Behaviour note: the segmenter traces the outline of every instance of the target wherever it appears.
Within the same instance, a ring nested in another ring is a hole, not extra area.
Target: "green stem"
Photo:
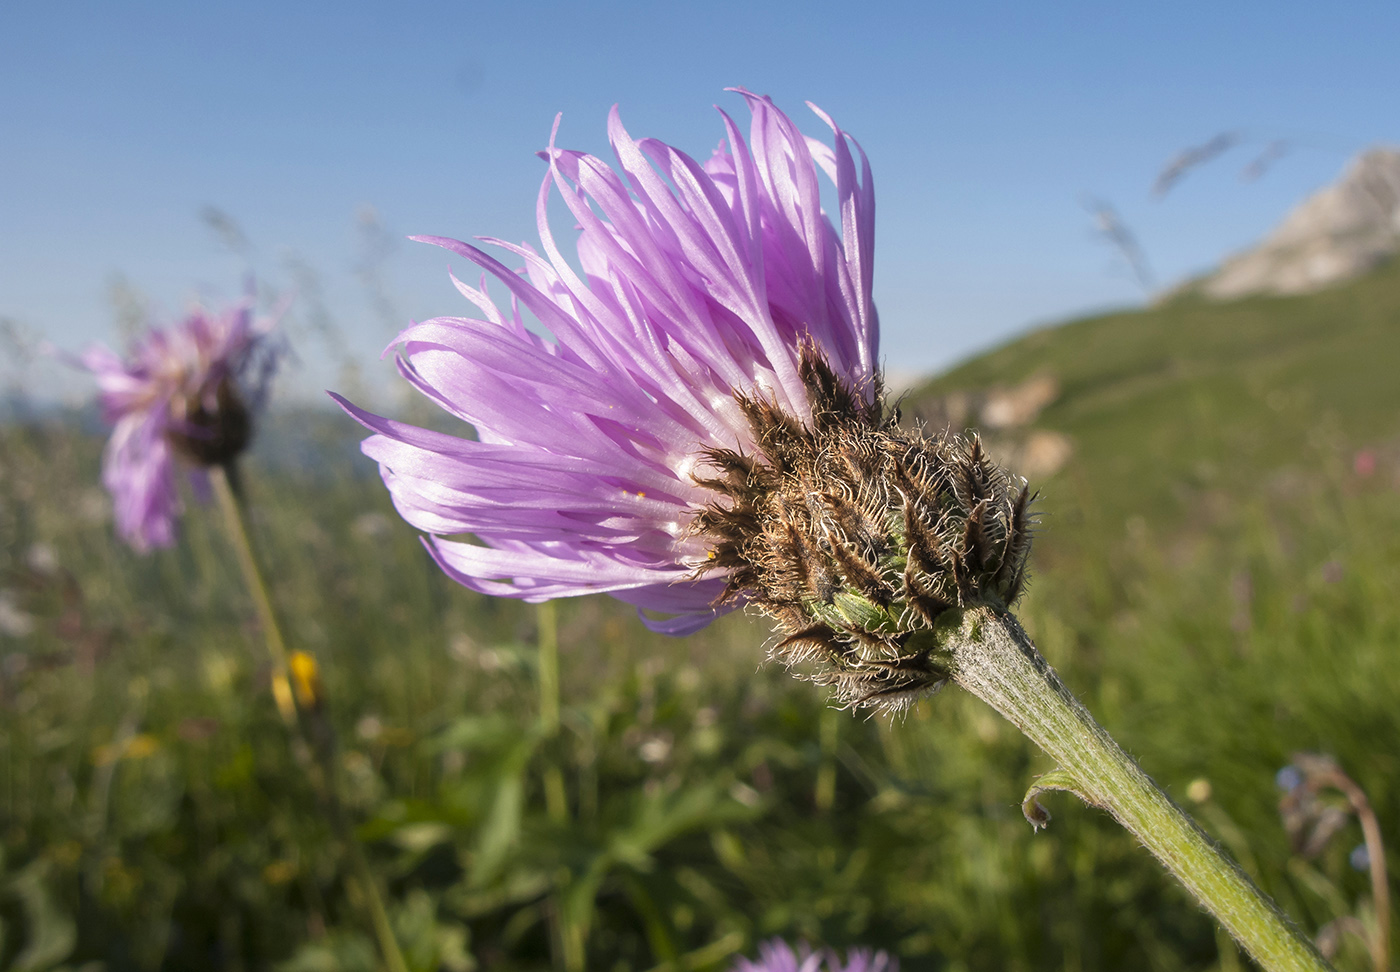
[[[546,601],[538,606],[539,635],[538,640],[538,680],[541,730],[545,739],[551,741],[558,735],[560,724],[560,696],[557,607],[554,601]],[[565,824],[568,817],[567,796],[562,770],[552,760],[552,749],[546,749],[545,754],[548,760],[543,777],[547,813],[552,823]]]
[[[308,775],[337,835],[363,897],[378,945],[389,972],[408,972],[408,967],[394,935],[377,881],[352,830],[339,795],[335,773],[335,746],[332,728],[320,710],[320,700],[311,700],[308,707],[299,704],[288,679],[289,654],[271,602],[269,591],[256,562],[244,520],[243,508],[234,486],[235,474],[231,467],[215,466],[207,470],[242,573],[258,613],[273,668],[273,693],[279,709],[290,730],[298,734],[305,750],[315,755],[315,763]]]
[[[389,972],[408,972],[408,967],[399,946],[374,876],[358,842],[346,827],[341,833],[356,880],[367,903],[376,939]]]
[[[820,761],[814,794],[814,803],[817,810],[823,812],[829,811],[834,804],[836,780],[836,752],[838,741],[840,722],[840,710],[831,706],[825,706],[820,713],[819,728]]]
[[[983,608],[966,612],[961,630],[951,643],[954,681],[996,709],[1058,763],[1060,769],[1042,779],[1038,789],[1070,789],[1091,804],[1107,810],[1165,865],[1263,968],[1272,972],[1324,972],[1330,968],[1313,945],[1251,880],[1133,761],[1094,719],[1047,664],[1013,616]],[[1027,800],[1028,819],[1043,824],[1032,815],[1034,788]]]
[[[285,641],[273,610],[268,589],[258,567],[244,522],[242,506],[234,488],[235,472],[224,465],[208,468],[208,475],[225,523],[245,583],[253,600],[273,668],[273,694],[280,713],[290,728],[296,726],[296,712],[288,677],[288,654]]]
[[[538,627],[538,681],[541,728],[547,738],[558,732],[560,721],[560,702],[557,607],[553,601],[546,601],[537,607]]]
[[[1389,883],[1387,875],[1384,846],[1378,820],[1364,791],[1334,764],[1331,769],[1313,776],[1313,786],[1329,786],[1341,792],[1347,799],[1360,822],[1370,865],[1375,926],[1366,934],[1374,972],[1389,972],[1390,932],[1389,924],[1390,914]]]

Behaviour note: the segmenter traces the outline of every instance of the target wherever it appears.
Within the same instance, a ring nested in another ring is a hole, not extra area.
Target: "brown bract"
[[[691,529],[708,543],[709,557],[697,573],[728,570],[728,583],[720,603],[741,599],[775,619],[783,636],[770,653],[783,663],[803,668],[808,678],[831,687],[842,704],[899,709],[938,689],[948,678],[942,633],[957,626],[962,610],[983,605],[1004,611],[1022,593],[1031,538],[1030,492],[1024,481],[1003,471],[987,457],[976,435],[934,434],[900,428],[878,385],[860,390],[844,385],[815,348],[803,349],[800,372],[812,404],[812,422],[804,423],[765,397],[737,395],[758,447],[754,455],[716,448],[704,456],[716,474],[695,479],[721,497],[696,513]]]

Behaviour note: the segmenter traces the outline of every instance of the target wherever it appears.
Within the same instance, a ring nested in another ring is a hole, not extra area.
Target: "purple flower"
[[[755,963],[741,957],[730,972],[898,972],[898,961],[883,951],[873,952],[868,949],[851,949],[844,964],[834,950],[812,951],[804,944],[796,952],[782,939],[776,938],[759,945],[759,959]]]
[[[383,419],[336,399],[375,434],[364,442],[406,520],[432,536],[427,546],[448,575],[473,590],[534,601],[599,592],[676,617],[647,624],[675,635],[697,630],[719,613],[713,602],[726,586],[722,572],[695,577],[709,550],[689,529],[693,514],[718,496],[700,483],[706,450],[756,451],[749,425],[735,402],[736,391],[771,398],[790,414],[810,419],[810,402],[798,372],[800,347],[810,341],[851,386],[872,390],[877,371],[878,324],[871,298],[874,202],[869,163],[850,137],[813,106],[834,134],[834,147],[806,137],[770,100],[739,89],[753,115],[747,142],[727,113],[720,112],[726,139],[703,166],[671,145],[629,136],[614,107],[607,128],[621,173],[594,156],[550,146],[536,213],[543,250],[482,238],[524,263],[518,273],[474,245],[425,236],[483,269],[479,287],[453,280],[480,316],[436,319],[412,325],[396,338],[402,376],[447,411],[476,427],[475,441]],[[546,210],[556,188],[578,225],[577,272],[551,233]],[[840,230],[821,211],[819,169],[835,183]],[[487,293],[487,273],[512,295],[504,310]],[[552,333],[553,342],[526,329],[521,307]],[[479,544],[444,538],[473,533]]]
[[[138,551],[173,545],[175,519],[181,508],[176,482],[175,459],[177,453],[198,468],[228,462],[247,445],[251,432],[248,409],[259,404],[276,356],[264,339],[273,321],[255,317],[247,299],[215,314],[199,307],[172,328],[151,330],[134,343],[125,359],[105,346],[93,345],[73,360],[97,376],[104,419],[114,427],[103,458],[103,482],[113,498],[117,532]]]

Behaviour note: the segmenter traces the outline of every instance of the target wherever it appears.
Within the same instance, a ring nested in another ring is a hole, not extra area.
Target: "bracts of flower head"
[[[251,298],[219,311],[197,308],[170,328],[149,330],[122,356],[102,345],[94,345],[73,360],[96,376],[104,419],[114,428],[103,458],[103,482],[113,498],[117,533],[139,551],[173,545],[180,506],[176,466],[183,461],[197,476],[206,467],[229,464],[249,444],[253,429],[251,415],[260,407],[279,352],[267,337],[274,321],[254,314]]]
[[[843,704],[897,710],[938,689],[950,676],[945,636],[960,623],[963,610],[984,606],[1003,612],[1022,593],[1031,538],[1030,492],[1024,481],[1007,475],[988,458],[977,438],[902,430],[878,396],[869,400],[841,381],[814,346],[804,346],[799,369],[812,405],[810,422],[800,422],[774,401],[758,396],[737,396],[758,449],[752,455],[717,448],[706,453],[707,464],[720,475],[699,481],[718,495],[692,521],[692,532],[706,541],[709,558],[699,573],[724,572],[728,580],[720,604],[736,598],[757,606],[777,622],[783,636],[771,653],[786,665],[806,668],[814,681],[831,686]]]
[[[533,601],[600,592],[673,617],[646,623],[674,635],[696,630],[742,599],[719,600],[730,585],[723,571],[696,572],[710,555],[709,540],[693,528],[696,514],[720,498],[703,468],[712,454],[752,455],[759,449],[744,401],[762,399],[800,423],[812,421],[812,397],[801,371],[800,343],[809,342],[833,373],[869,406],[876,402],[878,324],[871,297],[874,201],[870,170],[854,141],[818,110],[835,137],[833,146],[807,138],[769,99],[741,91],[753,116],[747,135],[721,110],[725,140],[705,164],[657,140],[632,138],[614,108],[607,127],[620,172],[592,155],[551,147],[536,210],[542,250],[486,239],[524,264],[520,274],[475,245],[428,237],[486,271],[479,286],[456,282],[479,315],[417,323],[398,336],[400,373],[442,408],[476,427],[475,440],[414,428],[341,403],[376,435],[365,441],[403,517],[430,535],[429,548],[448,575],[474,590]],[[576,273],[550,231],[546,208],[556,190],[579,225]],[[836,183],[840,230],[821,212],[819,172]],[[487,273],[511,294],[511,307],[503,310],[487,293]],[[554,335],[551,342],[525,329],[521,306]],[[475,544],[443,538],[474,533]]]
[[[730,972],[898,972],[899,962],[883,951],[873,952],[868,949],[851,949],[844,963],[835,951],[828,949],[814,951],[804,944],[795,949],[781,939],[776,938],[758,945],[759,957],[755,962],[741,957]]]

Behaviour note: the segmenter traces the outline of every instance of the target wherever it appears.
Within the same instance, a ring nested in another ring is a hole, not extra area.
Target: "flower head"
[[[250,409],[259,406],[276,357],[265,338],[272,321],[254,316],[249,300],[215,313],[199,307],[171,328],[150,330],[135,343],[124,358],[105,346],[93,345],[75,359],[96,376],[104,419],[114,427],[103,459],[103,481],[114,500],[116,526],[120,535],[140,552],[174,543],[174,522],[180,508],[175,469],[177,455],[198,468],[228,463],[249,444],[252,431]]]
[[[507,314],[479,287],[456,283],[482,317],[431,319],[400,334],[400,372],[421,391],[477,429],[476,441],[408,426],[341,404],[376,434],[364,442],[405,518],[433,536],[428,547],[448,574],[475,591],[534,600],[597,592],[676,616],[650,625],[675,634],[695,630],[723,610],[752,603],[778,622],[783,634],[772,653],[835,691],[844,704],[899,708],[939,688],[949,677],[945,641],[967,607],[1007,608],[1021,592],[1030,537],[1029,491],[989,461],[976,438],[903,430],[885,404],[876,367],[876,319],[870,292],[874,205],[868,164],[858,180],[848,136],[822,114],[836,136],[834,149],[806,139],[769,100],[744,93],[754,117],[747,142],[725,114],[727,140],[704,167],[656,140],[633,141],[613,111],[609,132],[623,175],[592,156],[550,148],[536,214],[544,252],[491,240],[525,262],[519,276],[473,245],[433,238],[493,274],[513,295]],[[580,225],[577,275],[554,242],[545,212],[556,187]],[[842,219],[839,234],[819,209],[818,168],[833,178]],[[555,335],[552,343],[525,329],[521,304]],[[445,538],[473,533],[480,543]]]
[[[721,110],[726,139],[704,165],[659,140],[631,138],[614,108],[607,127],[620,172],[592,155],[550,147],[536,211],[542,250],[485,239],[524,263],[518,273],[473,244],[427,237],[485,270],[479,287],[454,281],[479,314],[417,323],[398,336],[400,373],[423,393],[476,429],[475,440],[415,428],[342,404],[373,432],[362,450],[376,461],[403,517],[432,536],[428,547],[448,575],[474,590],[535,601],[598,592],[676,617],[648,624],[673,634],[696,630],[715,616],[727,584],[723,571],[697,576],[714,551],[693,527],[696,514],[719,497],[703,467],[712,453],[751,455],[761,449],[739,396],[762,397],[802,422],[812,419],[811,391],[800,373],[804,345],[814,350],[841,381],[866,403],[877,402],[877,318],[871,298],[874,202],[869,165],[852,139],[815,107],[834,135],[834,146],[807,138],[768,98],[741,91],[753,116],[748,136]],[[579,226],[576,273],[548,227],[547,207],[556,189]],[[819,170],[835,183],[840,230],[821,211]],[[487,293],[487,273],[511,294],[511,307],[502,310]],[[553,334],[552,342],[525,328],[522,306]],[[479,542],[445,539],[471,533]]]
[[[755,962],[741,958],[730,972],[898,972],[899,962],[883,951],[873,952],[868,949],[851,949],[844,964],[833,950],[813,951],[803,944],[796,952],[782,939],[775,938],[759,945],[759,959]]]

